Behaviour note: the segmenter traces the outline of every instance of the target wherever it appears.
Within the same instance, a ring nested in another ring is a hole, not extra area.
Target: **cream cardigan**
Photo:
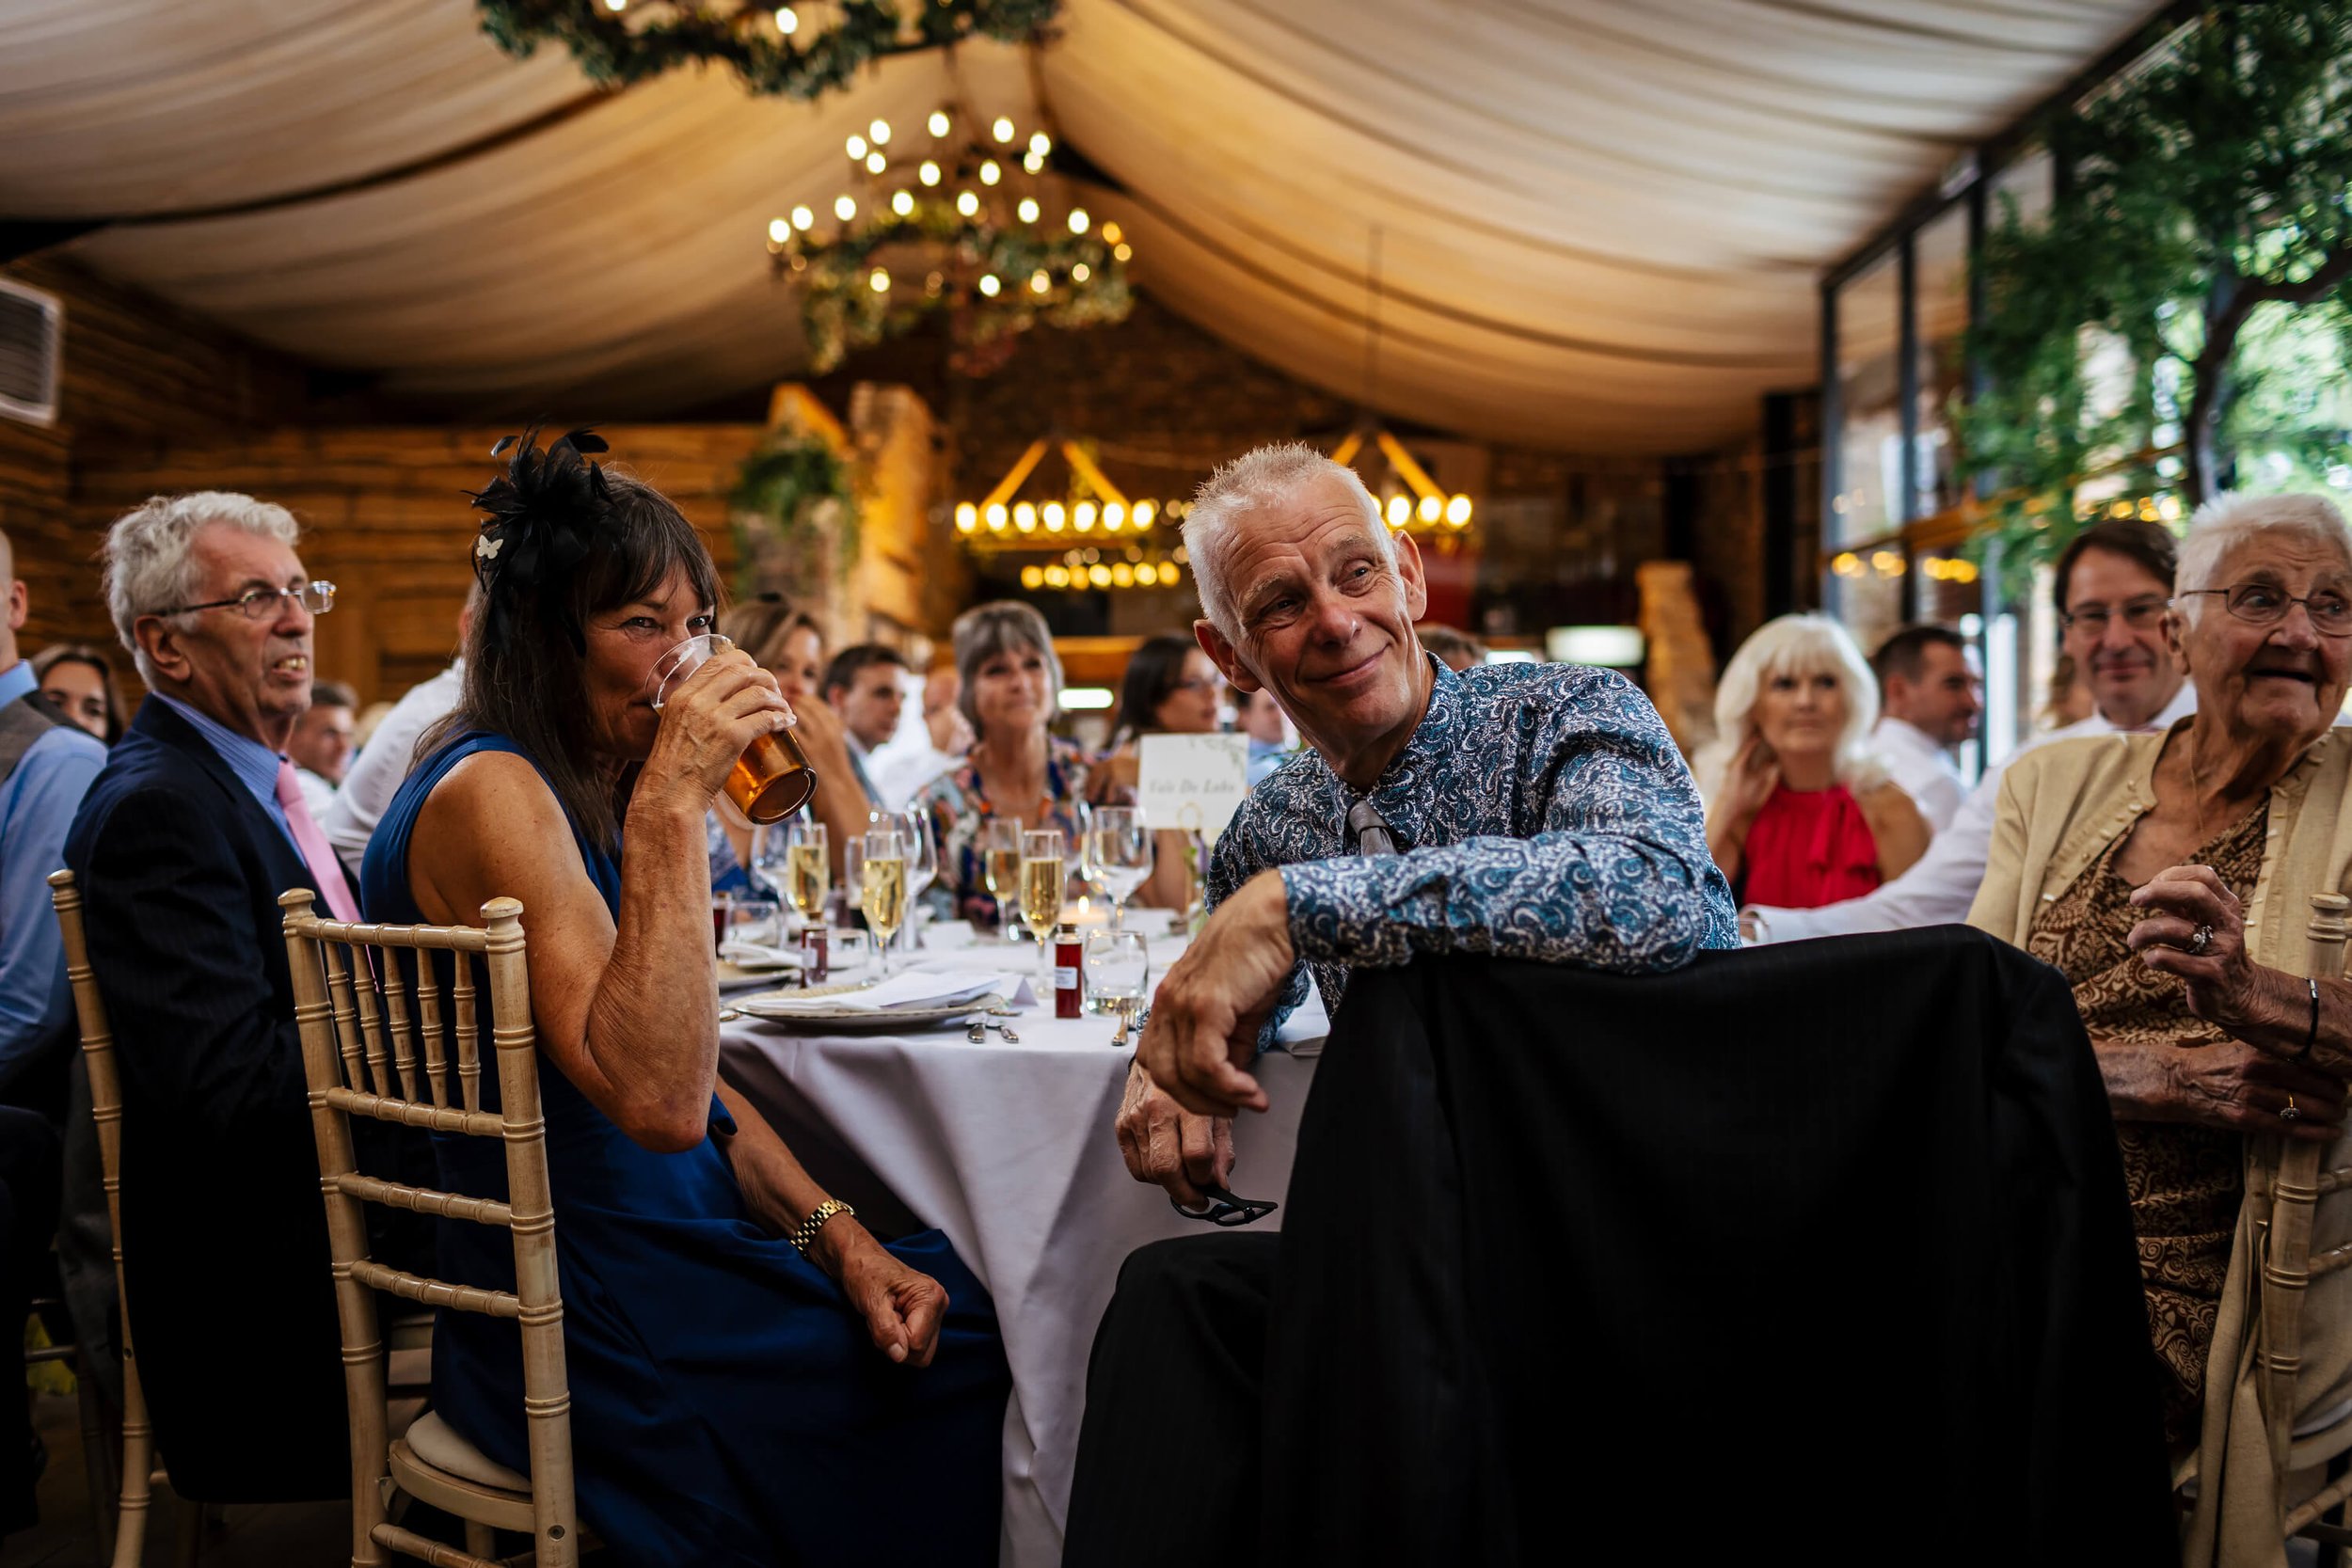
[[[2110,843],[2153,805],[2153,773],[2167,736],[2108,736],[2045,746],[2022,756],[2004,775],[1987,872],[1969,916],[1970,924],[2023,948],[2039,909],[2056,900]],[[2254,1203],[2242,1206],[2209,1357],[2200,1449],[2182,1476],[2198,1475],[2198,1497],[2184,1545],[2184,1562],[2201,1568],[2251,1568],[2283,1564],[2280,1487],[2271,1466],[2255,1367],[2261,1281]],[[2256,962],[2300,976],[2306,972],[2310,894],[2352,891],[2352,815],[2339,810],[2352,777],[2352,729],[2332,729],[2311,746],[2273,788],[2260,876],[2246,911],[2248,949]],[[2301,1314],[2303,1370],[2297,1383],[2292,1469],[2299,1472],[2352,1444],[2352,1269],[2318,1275],[2309,1286]],[[2352,1191],[2339,1191],[2318,1200],[2310,1245],[2313,1256],[2352,1243]],[[2246,1140],[2247,1189],[2266,1192],[2283,1141],[2265,1135]],[[2352,1133],[2322,1159],[2323,1171],[2352,1165]]]

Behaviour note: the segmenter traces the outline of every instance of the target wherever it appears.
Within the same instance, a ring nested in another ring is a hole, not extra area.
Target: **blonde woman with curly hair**
[[[1791,614],[1769,622],[1743,643],[1725,668],[1716,697],[1717,739],[1701,750],[1692,767],[1708,806],[1708,847],[1742,902],[1808,910],[1861,896],[1908,869],[1924,853],[1932,832],[1912,800],[1891,779],[1868,741],[1878,710],[1876,682],[1853,641],[1837,623],[1819,615]]]

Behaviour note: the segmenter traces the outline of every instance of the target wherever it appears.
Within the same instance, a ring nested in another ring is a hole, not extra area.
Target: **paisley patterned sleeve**
[[[1738,945],[1731,891],[1707,851],[1702,806],[1687,768],[1647,699],[1622,680],[1581,673],[1556,684],[1548,702],[1520,705],[1511,718],[1520,767],[1464,769],[1469,788],[1524,791],[1520,800],[1480,816],[1524,821],[1529,837],[1483,836],[1399,855],[1306,862],[1282,867],[1295,943],[1301,956],[1351,965],[1399,966],[1420,953],[1473,952],[1630,973],[1674,969],[1703,949]]]

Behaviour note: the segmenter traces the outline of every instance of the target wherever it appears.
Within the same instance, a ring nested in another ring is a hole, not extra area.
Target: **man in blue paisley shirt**
[[[1217,843],[1206,882],[1213,913],[1200,937],[1162,980],[1119,1118],[1118,1136],[1131,1172],[1191,1207],[1231,1170],[1230,1116],[1266,1102],[1248,1066],[1312,979],[1336,1017],[1351,966],[1402,965],[1420,953],[1479,952],[1631,973],[1675,969],[1704,948],[1737,946],[1735,903],[1706,846],[1702,806],[1690,774],[1649,701],[1618,674],[1585,667],[1503,663],[1454,673],[1422,651],[1413,629],[1426,604],[1422,566],[1413,540],[1387,529],[1359,476],[1301,444],[1264,446],[1220,468],[1194,499],[1184,531],[1206,616],[1194,626],[1201,646],[1239,691],[1270,690],[1309,744],[1254,789]]]
[[[1420,953],[1479,952],[1630,973],[1675,969],[1703,949],[1737,946],[1735,903],[1707,847],[1698,792],[1659,717],[1641,693],[1614,673],[1569,666],[1483,665],[1455,674],[1423,653],[1413,631],[1426,600],[1418,548],[1385,527],[1359,478],[1302,445],[1264,447],[1220,469],[1197,496],[1184,534],[1206,615],[1195,635],[1235,689],[1271,690],[1309,746],[1254,789],[1217,843],[1207,883],[1214,911],[1200,936],[1163,978],[1117,1124],[1129,1170],[1191,1208],[1232,1169],[1231,1116],[1267,1103],[1248,1067],[1311,976],[1335,1015],[1354,965],[1402,965]],[[1094,1346],[1063,1560],[1066,1568],[1137,1568],[1229,1560],[1251,1543],[1261,1475],[1256,1438],[1279,1234],[1223,1230],[1149,1245],[1129,1257]],[[1565,1049],[1564,1041],[1512,1041],[1496,1049]]]

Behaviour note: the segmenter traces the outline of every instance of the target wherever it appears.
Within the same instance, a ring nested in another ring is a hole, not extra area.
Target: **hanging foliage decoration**
[[[1100,233],[1042,233],[1031,226],[998,226],[985,213],[967,218],[945,197],[914,197],[910,214],[885,208],[867,226],[829,240],[803,239],[775,258],[777,273],[799,286],[810,369],[819,375],[836,367],[849,352],[905,333],[929,315],[948,312],[958,373],[983,374],[1001,363],[1014,337],[1040,325],[1064,328],[1116,323],[1126,318],[1134,303],[1119,247]],[[875,289],[876,268],[902,247],[920,263],[926,256],[944,257],[948,264],[921,277],[894,277],[883,267],[887,287]],[[981,287],[983,277],[996,280],[993,295]]]
[[[1983,309],[1966,338],[1980,387],[1954,414],[1966,468],[1992,498],[1993,531],[2012,572],[2051,557],[2081,528],[2076,488],[2091,478],[2121,482],[2126,497],[2171,492],[2191,508],[2227,485],[2352,483],[2344,451],[2352,416],[2344,377],[2352,344],[2352,5],[2344,0],[2272,0],[2261,5],[2217,4],[2123,77],[2042,130],[2058,175],[2049,212],[2031,215],[2006,199],[1977,261]]]
[[[772,432],[741,463],[729,500],[735,524],[740,594],[748,594],[761,585],[755,580],[768,541],[796,553],[824,536],[836,541],[835,562],[842,572],[858,558],[860,523],[852,465],[821,437],[785,427]]]
[[[564,46],[593,83],[607,87],[630,85],[687,65],[723,64],[755,94],[809,101],[846,86],[861,66],[889,55],[946,46],[977,36],[1013,42],[1042,39],[1060,9],[1060,0],[914,0],[905,13],[890,0],[839,0],[824,9],[838,19],[820,31],[782,31],[772,8],[702,0],[638,0],[616,11],[603,0],[478,0],[484,30],[506,54],[528,58],[543,42]]]

